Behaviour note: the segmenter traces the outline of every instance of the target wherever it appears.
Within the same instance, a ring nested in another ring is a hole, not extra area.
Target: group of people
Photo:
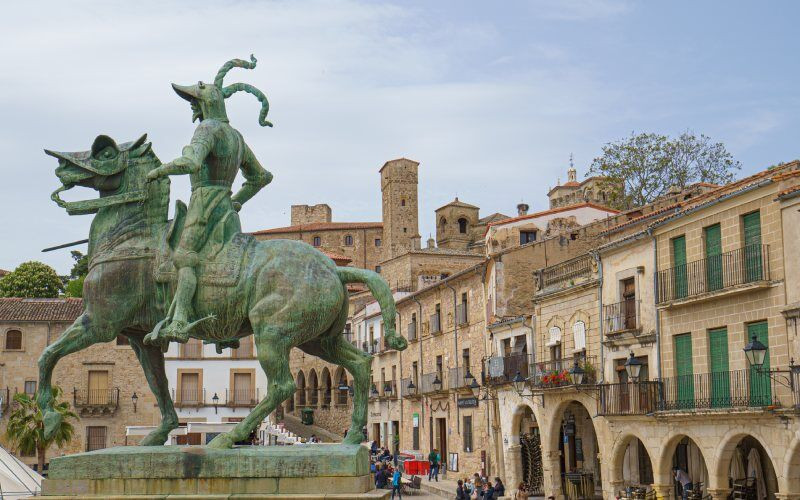
[[[494,484],[486,478],[475,472],[472,478],[467,478],[457,481],[456,500],[470,500],[474,499],[483,500],[493,500],[505,496],[505,487],[502,481],[499,477],[494,477]],[[527,496],[523,498],[527,499]]]
[[[387,462],[373,462],[375,487],[378,489],[392,489],[392,494],[391,498],[394,499],[396,494],[402,499],[402,493],[401,489],[402,485],[402,474],[399,467],[392,467],[391,461]]]

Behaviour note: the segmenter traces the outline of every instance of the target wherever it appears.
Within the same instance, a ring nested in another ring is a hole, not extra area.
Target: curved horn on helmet
[[[266,126],[273,127],[272,123],[266,120],[269,109],[269,103],[266,96],[258,89],[246,83],[235,83],[222,89],[223,98],[228,98],[236,92],[243,91],[255,96],[261,103],[262,107],[259,116],[259,124],[262,126]]]
[[[224,64],[217,73],[214,80],[214,84],[221,89],[223,88],[223,80],[227,73],[229,71],[234,67],[239,67],[247,69],[252,69],[256,67],[257,60],[252,53],[250,56],[250,62],[239,59],[232,59]]]

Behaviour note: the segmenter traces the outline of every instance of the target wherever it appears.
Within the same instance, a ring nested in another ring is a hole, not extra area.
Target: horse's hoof
[[[57,431],[61,424],[62,418],[61,414],[53,410],[46,410],[44,417],[44,438],[46,441],[52,439],[55,435]]]
[[[219,434],[219,435],[212,439],[212,441],[208,443],[207,447],[215,449],[228,449],[232,448],[234,443],[232,438],[226,433]]]

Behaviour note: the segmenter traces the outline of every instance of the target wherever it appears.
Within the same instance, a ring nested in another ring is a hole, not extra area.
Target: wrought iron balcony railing
[[[641,322],[640,311],[641,300],[629,299],[621,302],[604,305],[604,332],[606,335],[620,332],[640,329],[642,327]]]
[[[658,295],[657,300],[659,304],[687,298],[703,294],[727,289],[736,286],[770,279],[769,258],[769,245],[749,245],[735,250],[715,255],[660,271],[656,275]]]
[[[791,380],[791,386],[793,389],[793,402],[795,407],[800,408],[800,366],[793,366],[790,374]]]
[[[76,408],[92,408],[109,410],[118,408],[120,388],[100,389],[80,389],[74,388],[73,393],[73,403]]]
[[[421,393],[419,385],[419,381],[414,381],[412,389],[408,387],[414,378],[405,378],[401,380],[400,385],[401,397],[415,397],[420,395]]]
[[[449,370],[448,385],[449,389],[457,389],[466,388],[470,382],[467,382],[465,377],[469,374],[476,376],[470,371],[469,367],[463,366],[452,368]]]
[[[225,396],[225,405],[231,407],[253,407],[260,401],[258,389],[243,389],[235,388],[233,389],[226,389]]]
[[[594,271],[594,258],[590,255],[585,255],[580,257],[552,266],[537,271],[538,290],[544,290],[557,285],[561,286],[568,285],[578,280],[591,277]]]
[[[543,389],[567,386],[573,385],[572,379],[569,372],[576,364],[583,370],[583,379],[581,385],[593,385],[597,383],[596,364],[596,356],[593,355],[574,358],[565,358],[535,363],[535,371],[531,374],[530,381],[534,388]]]
[[[726,371],[663,378],[663,399],[659,409],[666,411],[724,408],[738,408],[780,406],[780,402],[777,396],[775,380],[766,373],[759,373],[754,369]]]
[[[172,389],[173,401],[177,407],[198,407],[206,404],[205,389],[195,389],[183,388],[179,391]]]
[[[505,356],[492,357],[486,360],[485,373],[485,383],[489,385],[502,385],[511,382],[519,371],[521,377],[527,379],[534,371],[533,360],[533,356],[522,353],[516,353]]]
[[[650,414],[658,410],[662,399],[662,383],[658,381],[643,381],[638,383],[625,383],[603,384],[599,385],[598,415],[610,416],[619,415],[645,415]]]
[[[444,371],[441,373],[435,373],[423,374],[420,380],[420,388],[419,393],[424,394],[446,390],[447,384],[444,378]],[[440,386],[434,383],[438,379]]]

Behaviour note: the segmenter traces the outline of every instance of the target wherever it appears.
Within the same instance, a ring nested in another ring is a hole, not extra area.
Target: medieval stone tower
[[[403,254],[414,248],[419,247],[420,236],[418,230],[418,162],[403,158],[386,162],[380,170],[381,180],[383,231],[384,259],[388,260]]]
[[[457,197],[455,200],[443,206],[436,210],[436,233],[437,247],[451,249],[466,250],[476,238],[476,228],[479,224],[479,207],[462,202]]]

